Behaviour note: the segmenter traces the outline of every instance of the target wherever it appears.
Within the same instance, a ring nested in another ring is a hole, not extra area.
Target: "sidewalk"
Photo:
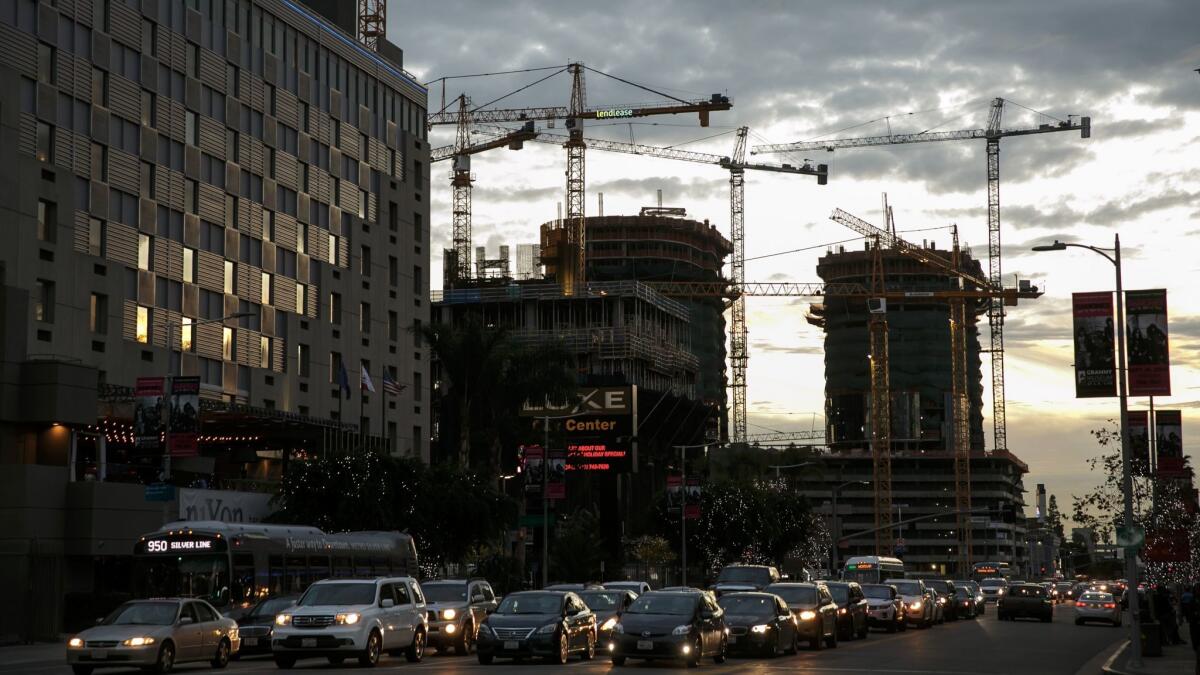
[[[1191,644],[1186,643],[1182,645],[1163,647],[1163,655],[1159,657],[1143,657],[1143,666],[1133,669],[1127,665],[1129,644],[1127,640],[1122,647],[1108,661],[1103,668],[1103,672],[1107,675],[1190,675],[1195,672],[1195,656]]]
[[[21,644],[0,646],[0,665],[8,666],[31,663],[53,662],[58,661],[65,662],[65,643],[37,643],[29,645]]]

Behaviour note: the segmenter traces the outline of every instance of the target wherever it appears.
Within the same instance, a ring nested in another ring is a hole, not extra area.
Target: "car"
[[[1071,589],[1068,593],[1068,599],[1077,600],[1079,597],[1090,589],[1091,584],[1087,582],[1077,582],[1072,585]]]
[[[1105,621],[1116,627],[1122,626],[1122,609],[1120,604],[1111,593],[1089,592],[1084,594],[1075,602],[1075,624],[1080,625],[1092,621]]]
[[[1057,601],[1060,603],[1065,602],[1069,599],[1072,599],[1070,592],[1074,585],[1069,582],[1059,582],[1055,584],[1055,589],[1057,592]]]
[[[985,578],[980,583],[980,588],[984,597],[984,602],[997,602],[1007,591],[1010,585],[1007,579],[999,577],[993,578]]]
[[[710,588],[718,597],[725,592],[749,591],[758,591],[773,583],[781,581],[781,576],[776,567],[763,565],[732,564],[724,567],[720,572],[716,581]]]
[[[839,639],[848,640],[856,638],[861,639],[867,637],[869,630],[867,617],[868,609],[868,603],[858,582],[830,582],[826,584],[838,608],[838,619]]]
[[[603,586],[606,590],[626,590],[631,591],[637,596],[652,590],[650,584],[644,581],[612,581],[603,583]]]
[[[956,587],[964,587],[969,589],[974,596],[976,605],[976,614],[981,615],[985,614],[986,605],[981,587],[977,582],[970,580],[954,580]]]
[[[596,583],[589,582],[585,583],[560,583],[547,585],[541,590],[554,591],[568,591],[597,590],[604,589],[603,585]]]
[[[272,645],[275,664],[282,669],[292,668],[299,659],[324,657],[332,664],[339,664],[348,658],[356,658],[360,665],[371,667],[377,664],[384,652],[395,657],[402,654],[411,662],[422,661],[428,633],[426,602],[418,582],[413,577],[380,577],[373,579],[325,579],[311,584],[294,606],[276,616]]]
[[[958,618],[969,619],[975,619],[978,615],[978,604],[975,595],[968,588],[962,587],[956,587],[954,599],[949,602],[954,605]]]
[[[614,627],[609,650],[613,666],[623,666],[629,658],[652,660],[681,660],[690,666],[698,665],[701,659],[711,657],[715,663],[724,663],[728,646],[724,612],[708,593],[687,591],[652,591],[637,598]]]
[[[938,594],[937,601],[942,608],[944,619],[950,621],[958,620],[959,616],[958,606],[955,602],[957,589],[952,581],[941,579],[925,579],[925,586],[934,590]]]
[[[477,639],[478,627],[498,605],[494,592],[486,579],[443,579],[423,582],[421,587],[426,599],[428,623],[428,646],[436,648],[439,652],[453,650],[459,655],[469,654]]]
[[[868,625],[885,629],[890,633],[907,629],[904,602],[894,586],[883,584],[863,584],[862,589],[868,603]]]
[[[1021,617],[1036,618],[1044,622],[1052,622],[1053,614],[1053,607],[1045,589],[1039,585],[1033,584],[1018,584],[1012,586],[1008,591],[999,601],[997,607],[997,613],[1000,620],[1014,620]]]
[[[581,591],[577,594],[595,615],[598,627],[597,632],[597,644],[606,649],[608,644],[611,640],[611,630],[620,619],[621,615],[638,596],[633,591],[607,588],[603,590],[595,590]]]
[[[833,648],[837,647],[837,606],[824,583],[780,582],[767,586],[763,591],[781,597],[796,620],[799,637],[801,641],[807,640],[811,649],[819,650],[826,646]]]
[[[728,648],[730,653],[742,653],[774,657],[782,653],[794,654],[797,650],[798,640],[797,620],[781,597],[766,592],[739,592],[725,594],[718,601],[718,605],[724,610],[726,627],[728,631]]]
[[[901,597],[905,610],[905,618],[908,623],[912,623],[916,628],[927,628],[936,622],[936,603],[928,603],[924,582],[918,579],[887,579],[883,583],[893,586]]]
[[[543,591],[519,591],[505,596],[497,608],[480,626],[476,648],[479,664],[490,665],[496,657],[519,659],[531,657],[543,657],[551,663],[565,664],[573,653],[578,653],[582,660],[591,660],[595,655],[597,639],[596,616],[576,593],[569,591]]]
[[[95,625],[72,636],[67,641],[66,660],[76,675],[90,675],[96,667],[142,667],[161,673],[168,672],[178,663],[207,661],[215,668],[224,668],[232,655],[238,653],[240,642],[236,620],[221,616],[207,601],[181,598],[126,601]]]
[[[696,587],[686,586],[672,586],[670,587],[665,587],[657,590],[672,592],[695,592],[704,594],[710,598],[715,603],[719,594],[710,589],[704,589]]]
[[[925,592],[926,602],[933,608],[934,624],[939,625],[945,623],[945,602],[937,602],[943,598],[934,590],[930,588],[926,588]]]
[[[253,605],[247,613],[236,619],[241,645],[237,655],[239,657],[260,654],[272,654],[271,643],[276,615],[295,605],[299,595],[284,595],[263,599]]]

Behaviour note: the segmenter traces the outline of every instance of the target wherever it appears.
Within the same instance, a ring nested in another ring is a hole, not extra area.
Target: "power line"
[[[745,258],[746,262],[785,255],[793,253],[801,252],[818,249],[841,244],[853,242],[865,239],[865,237],[857,237],[848,239],[805,247]]]

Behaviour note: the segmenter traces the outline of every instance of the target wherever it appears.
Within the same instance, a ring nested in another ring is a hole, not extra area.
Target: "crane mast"
[[[745,299],[741,289],[745,281],[744,274],[745,257],[744,250],[744,166],[748,128],[744,126],[737,130],[735,146],[730,165],[730,225],[732,250],[731,277],[737,295],[732,302],[731,313],[730,358],[732,369],[733,418],[731,437],[734,443],[746,442],[747,426],[747,399],[748,333],[746,318]]]
[[[471,277],[472,211],[472,177],[470,163],[470,154],[465,152],[470,144],[470,130],[469,99],[464,95],[460,95],[458,122],[456,133],[455,154],[453,158],[452,189],[453,193],[452,208],[453,225],[452,229],[453,271],[453,280],[457,282],[465,281]]]
[[[886,316],[885,281],[880,238],[875,236],[873,245],[871,290],[874,297],[868,300],[870,355],[869,373],[870,381],[870,441],[873,469],[875,540],[876,555],[889,556],[893,554],[894,540],[892,529],[891,413],[890,370],[888,351],[888,325]]]
[[[585,154],[586,146],[583,135],[583,120],[581,116],[586,108],[586,92],[582,64],[574,63],[569,66],[572,82],[569,111],[566,123],[570,136],[564,146],[567,151],[566,181],[567,209],[565,222],[561,224],[565,230],[565,243],[569,252],[567,272],[560,281],[565,295],[575,295],[578,288],[582,288],[586,282],[585,170]]]

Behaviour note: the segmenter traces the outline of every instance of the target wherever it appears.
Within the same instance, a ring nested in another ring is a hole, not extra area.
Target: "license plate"
[[[736,644],[738,640],[737,636],[730,635],[728,638],[727,643],[730,644]]]
[[[317,647],[317,638],[302,638],[301,643],[301,647]]]
[[[519,641],[504,641],[504,649],[507,651],[515,651],[519,649]]]
[[[645,640],[639,640],[637,643],[637,648],[640,650],[647,650],[645,651],[653,650],[654,646],[653,641]]]
[[[96,660],[106,660],[108,656],[108,651],[105,649],[96,649],[91,651],[91,657]]]
[[[252,637],[242,638],[242,646],[258,646],[258,638]]]

